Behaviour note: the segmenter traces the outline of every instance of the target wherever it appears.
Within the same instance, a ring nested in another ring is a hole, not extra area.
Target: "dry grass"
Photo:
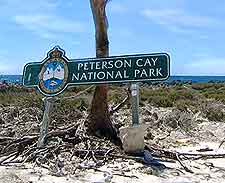
[[[201,110],[210,120],[221,121],[225,121],[224,104],[225,106],[225,84],[192,84],[194,85],[172,86],[167,88],[146,86],[141,88],[140,93],[141,105],[145,105],[147,103],[157,107],[175,107],[182,111],[191,110],[195,113]],[[37,107],[43,110],[43,104],[42,100],[43,96],[36,91],[32,90],[28,90],[25,88],[12,86],[7,89],[9,90],[0,93],[0,105],[6,106],[13,105],[25,107]],[[58,102],[57,109],[61,111],[67,112],[79,109],[80,111],[87,110],[90,104],[94,89],[91,90],[72,100],[62,100]],[[108,99],[110,104],[115,105],[121,102],[127,95],[126,90],[126,86],[114,85],[109,85],[109,94]],[[83,90],[89,86],[80,86],[71,88],[62,95],[66,96],[70,96],[74,95]],[[130,107],[128,105],[124,107]]]

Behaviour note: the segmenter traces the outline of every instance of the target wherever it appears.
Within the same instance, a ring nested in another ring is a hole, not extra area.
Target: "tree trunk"
[[[93,134],[97,134],[112,138],[112,139],[116,139],[117,135],[116,131],[111,122],[110,117],[107,100],[107,95],[108,89],[106,84],[104,84],[96,86],[94,94],[91,105],[91,108],[88,120],[88,131]],[[107,19],[105,11],[106,3],[107,5],[107,0],[90,0],[91,7],[95,26],[96,49],[96,57],[105,57],[109,56],[109,44],[107,32]]]

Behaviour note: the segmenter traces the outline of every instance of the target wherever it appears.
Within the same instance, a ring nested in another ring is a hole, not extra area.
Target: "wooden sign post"
[[[53,101],[51,97],[45,97],[44,99],[44,103],[45,107],[42,121],[40,127],[40,135],[38,141],[38,147],[43,147],[45,143],[48,132],[49,125],[51,116],[50,116],[53,103]]]

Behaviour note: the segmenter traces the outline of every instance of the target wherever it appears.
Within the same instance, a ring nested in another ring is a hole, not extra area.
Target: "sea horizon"
[[[198,75],[172,75],[165,81],[162,82],[169,82],[169,83],[174,81],[178,81],[185,82],[189,81],[193,83],[200,83],[217,82],[225,82],[225,74],[224,76],[216,75]],[[22,84],[22,75],[0,75],[0,82],[5,81],[9,83],[15,83]]]

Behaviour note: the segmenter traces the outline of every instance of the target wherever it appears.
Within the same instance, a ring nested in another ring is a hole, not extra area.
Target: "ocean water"
[[[192,81],[194,83],[201,83],[216,82],[225,82],[225,75],[223,76],[171,76],[167,81],[167,82],[178,81],[184,81],[182,82],[188,81]]]
[[[166,82],[179,81],[185,82],[186,81],[192,81],[194,83],[202,83],[215,82],[225,82],[225,76],[171,76]],[[0,75],[0,82],[5,81],[9,82],[10,83],[17,83],[22,84],[22,75]]]
[[[17,83],[22,84],[22,75],[0,75],[0,82],[5,81],[11,83]]]

